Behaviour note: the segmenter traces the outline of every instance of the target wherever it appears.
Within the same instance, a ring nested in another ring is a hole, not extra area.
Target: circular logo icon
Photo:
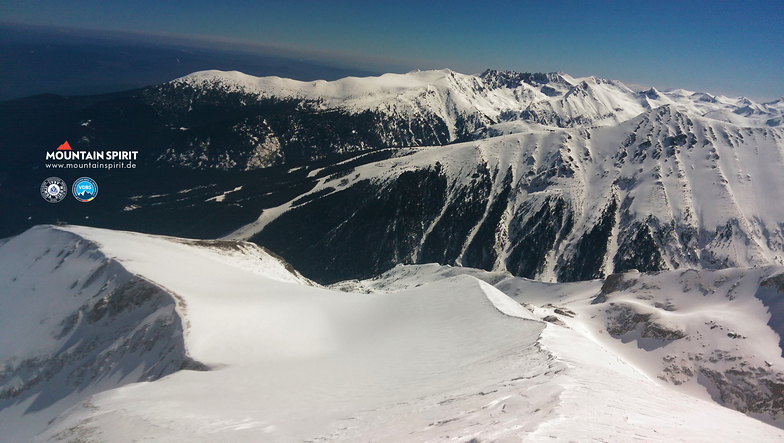
[[[41,185],[40,190],[42,197],[47,201],[51,203],[57,203],[63,200],[67,194],[67,186],[65,182],[58,177],[49,177]]]
[[[76,180],[72,186],[72,194],[79,202],[88,202],[93,200],[97,196],[98,190],[97,183],[92,179],[87,177],[83,177]]]

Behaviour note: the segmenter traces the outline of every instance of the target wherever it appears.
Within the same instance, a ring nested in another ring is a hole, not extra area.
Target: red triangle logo
[[[57,148],[58,151],[65,150],[72,150],[72,149],[67,141],[61,145]]]

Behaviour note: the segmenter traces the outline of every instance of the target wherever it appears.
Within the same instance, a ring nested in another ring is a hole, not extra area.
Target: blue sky
[[[620,80],[631,85],[682,88],[762,99],[774,99],[784,95],[784,1],[661,1],[657,2],[577,1],[496,2],[488,1],[222,1],[126,1],[0,0],[0,22],[118,31],[182,37],[210,46],[235,47],[381,72],[449,68],[466,73],[478,73],[487,68],[527,71],[563,71],[575,76],[592,75]]]

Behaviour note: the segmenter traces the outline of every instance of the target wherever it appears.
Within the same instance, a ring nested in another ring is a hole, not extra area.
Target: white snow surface
[[[653,384],[691,396],[690,402],[699,399],[724,405],[781,428],[784,424],[784,414],[781,410],[781,396],[769,381],[784,387],[784,362],[781,337],[784,314],[784,267],[778,266],[744,269],[670,271],[654,275],[635,272],[614,275],[605,283],[600,280],[565,284],[552,284],[514,277],[508,274],[429,264],[399,266],[371,280],[340,283],[332,286],[340,290],[373,292],[398,291],[457,275],[472,275],[492,285],[528,309],[534,317],[557,324],[545,330],[559,335],[558,340],[541,342],[545,349],[564,359],[573,359],[585,352],[608,352],[622,364],[612,369],[630,368]],[[776,295],[766,305],[762,300],[769,287],[778,287]],[[771,402],[780,402],[777,411],[768,407]],[[583,355],[582,367],[593,363]],[[755,411],[755,405],[769,412]]]
[[[63,398],[67,405],[27,410],[32,399],[0,409],[0,441],[132,442],[387,441],[781,441],[784,431],[707,400],[662,386],[633,358],[579,328],[598,325],[578,314],[570,329],[537,320],[547,308],[540,300],[557,299],[579,310],[589,295],[597,295],[601,282],[566,285],[546,285],[486,272],[432,266],[425,268],[398,267],[374,282],[354,282],[369,293],[339,292],[315,286],[260,249],[243,243],[196,241],[91,228],[38,226],[0,246],[1,361],[0,394],[7,395],[8,375],[24,374],[14,363],[34,355],[40,358],[74,355],[55,335],[62,326],[60,319],[80,311],[74,331],[90,331],[91,324],[107,334],[115,323],[101,321],[143,311],[151,298],[113,299],[113,283],[134,276],[147,283],[147,291],[159,291],[159,306],[169,314],[170,335],[149,343],[172,344],[133,351],[128,343],[94,351],[93,358],[104,358],[114,349],[135,357],[124,365],[142,370],[153,361],[144,356],[171,356],[181,352],[210,370],[180,370],[134,384],[138,377],[92,379]],[[164,313],[151,308],[135,317],[142,329]],[[769,359],[771,336],[763,334],[755,351]],[[108,312],[89,308],[94,290],[99,300],[108,300]],[[68,359],[64,368],[50,366],[55,381],[65,379]],[[527,298],[543,307],[519,303]],[[117,338],[129,333],[119,328]],[[42,385],[53,390],[52,380]],[[188,368],[205,368],[193,362]]]

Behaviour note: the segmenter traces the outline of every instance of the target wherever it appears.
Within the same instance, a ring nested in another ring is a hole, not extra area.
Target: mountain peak
[[[534,73],[526,72],[522,73],[513,71],[501,71],[488,69],[478,76],[483,79],[488,86],[494,89],[501,88],[508,88],[513,89],[520,86],[525,83],[531,86],[538,87],[554,83],[561,85],[570,85],[560,73]]]
[[[660,94],[658,90],[655,89],[657,88],[652,87],[644,91],[640,91],[639,94],[647,97],[651,99],[655,100],[660,98]]]

